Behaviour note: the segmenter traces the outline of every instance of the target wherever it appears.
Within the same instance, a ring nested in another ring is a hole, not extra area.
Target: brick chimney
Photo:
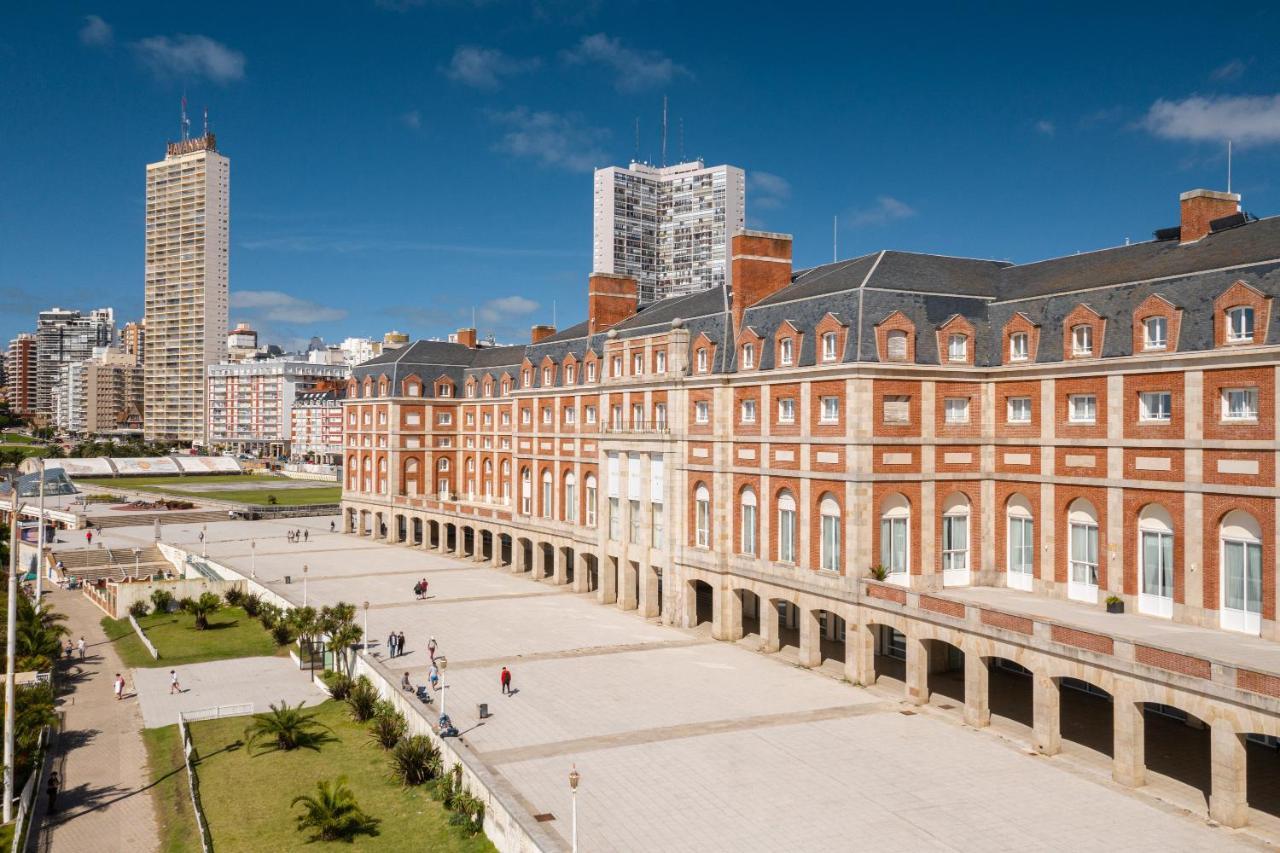
[[[1181,221],[1180,242],[1185,244],[1202,238],[1209,234],[1211,221],[1240,212],[1240,194],[1200,189],[1196,189],[1181,194]]]
[[[786,234],[746,230],[734,235],[731,242],[731,268],[733,327],[735,340],[740,329],[745,310],[777,292],[790,283],[792,268],[792,236]]]
[[[464,328],[458,330],[456,334],[456,342],[469,348],[475,348],[477,344],[477,330],[474,328]]]
[[[557,331],[555,326],[549,325],[534,325],[531,329],[531,343],[536,344],[545,339],[554,335]]]
[[[636,280],[630,277],[606,273],[593,273],[589,279],[588,314],[588,334],[595,334],[604,331],[634,315],[638,309],[638,289]]]

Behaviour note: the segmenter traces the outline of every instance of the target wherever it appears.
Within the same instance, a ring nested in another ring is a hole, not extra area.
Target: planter
[[[1109,613],[1113,613],[1120,614],[1124,613],[1124,603],[1121,599],[1116,601],[1108,601],[1106,604],[1106,611]]]

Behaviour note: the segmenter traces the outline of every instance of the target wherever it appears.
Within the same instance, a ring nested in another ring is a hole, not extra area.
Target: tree
[[[317,782],[317,796],[302,795],[294,798],[291,807],[301,803],[305,810],[296,818],[299,831],[314,830],[310,840],[333,841],[343,839],[348,840],[359,834],[377,835],[378,820],[364,813],[359,807],[343,776],[331,783],[324,780]]]
[[[318,750],[321,744],[333,739],[330,727],[315,720],[317,712],[304,713],[302,701],[294,708],[282,699],[280,706],[271,703],[269,712],[254,715],[253,722],[245,729],[246,749],[251,750],[259,741],[268,740],[272,742],[262,752],[278,750],[289,751],[300,748]]]
[[[310,645],[316,635],[321,629],[318,615],[315,609],[309,606],[292,609],[288,616],[289,622],[301,642]]]
[[[184,599],[184,609],[195,617],[195,627],[198,631],[207,629],[209,616],[217,612],[220,607],[221,601],[220,597],[211,592],[205,592],[197,599]]]
[[[343,667],[347,674],[351,674],[351,660],[349,656],[351,647],[362,639],[363,631],[360,627],[353,624],[347,624],[339,627],[329,634],[329,646],[341,659]]]

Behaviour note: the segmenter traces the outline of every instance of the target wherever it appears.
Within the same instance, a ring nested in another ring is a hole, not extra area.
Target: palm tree
[[[294,629],[295,633],[301,642],[309,645],[320,628],[318,615],[315,609],[309,606],[292,609],[289,614],[288,618]]]
[[[338,627],[330,634],[329,641],[330,648],[340,656],[344,670],[350,675],[351,671],[350,650],[353,645],[360,641],[363,636],[363,631],[360,627],[353,624],[347,624]]]
[[[205,592],[197,599],[184,599],[184,609],[195,617],[195,627],[198,631],[207,629],[209,624],[209,616],[217,612],[220,607],[221,599],[215,594],[211,592]]]
[[[302,701],[294,708],[282,699],[280,706],[270,704],[270,712],[254,715],[252,724],[245,729],[246,749],[251,750],[259,741],[268,740],[273,741],[263,752],[278,750],[289,751],[299,748],[318,750],[320,744],[333,739],[330,727],[315,720],[316,712],[304,713]]]
[[[358,834],[377,835],[377,820],[364,813],[359,807],[343,776],[331,783],[323,780],[317,782],[317,796],[302,795],[294,798],[290,807],[301,803],[305,810],[296,818],[299,831],[314,830],[310,840],[332,841],[342,839],[350,839]]]

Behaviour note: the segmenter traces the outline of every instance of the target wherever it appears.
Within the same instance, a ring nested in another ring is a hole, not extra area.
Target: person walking
[[[91,546],[93,534],[92,529],[86,529],[86,539],[87,545]]]
[[[335,522],[331,520],[329,527],[330,527],[330,532],[331,534],[335,532],[336,528],[336,526]]]
[[[397,656],[403,656],[405,652],[405,635],[403,631],[399,631],[397,638]]]
[[[437,644],[433,635],[429,640],[428,647],[429,656],[434,665],[436,654]]]
[[[59,788],[59,777],[56,770],[51,772],[48,778],[46,790],[47,794],[47,813],[51,814],[56,813],[56,800]]]
[[[170,694],[178,693],[182,693],[179,683],[179,679],[176,670],[170,670],[170,679],[171,685],[170,690]]]
[[[125,682],[123,676],[119,673],[115,673],[114,690],[117,701],[121,700],[123,698],[123,694]]]
[[[439,681],[439,671],[437,666],[433,663],[432,664],[429,671],[429,681],[433,692],[438,691]]]
[[[424,600],[428,595],[429,584],[428,580],[424,577],[420,582],[421,590],[422,594],[421,596]]]
[[[78,642],[77,648],[78,648],[79,658],[82,662],[85,658],[86,646],[86,642],[83,636],[80,636]]]
[[[393,631],[389,633],[386,643],[389,657],[394,658],[396,655],[396,633]]]
[[[420,582],[415,582],[413,589],[415,596],[415,598],[421,600],[422,596],[422,588]]]
[[[303,534],[303,539],[304,543],[309,541],[309,529],[304,529]]]
[[[504,666],[501,671],[500,676],[500,681],[503,695],[512,695],[511,685],[512,679],[511,673],[508,668]]]

